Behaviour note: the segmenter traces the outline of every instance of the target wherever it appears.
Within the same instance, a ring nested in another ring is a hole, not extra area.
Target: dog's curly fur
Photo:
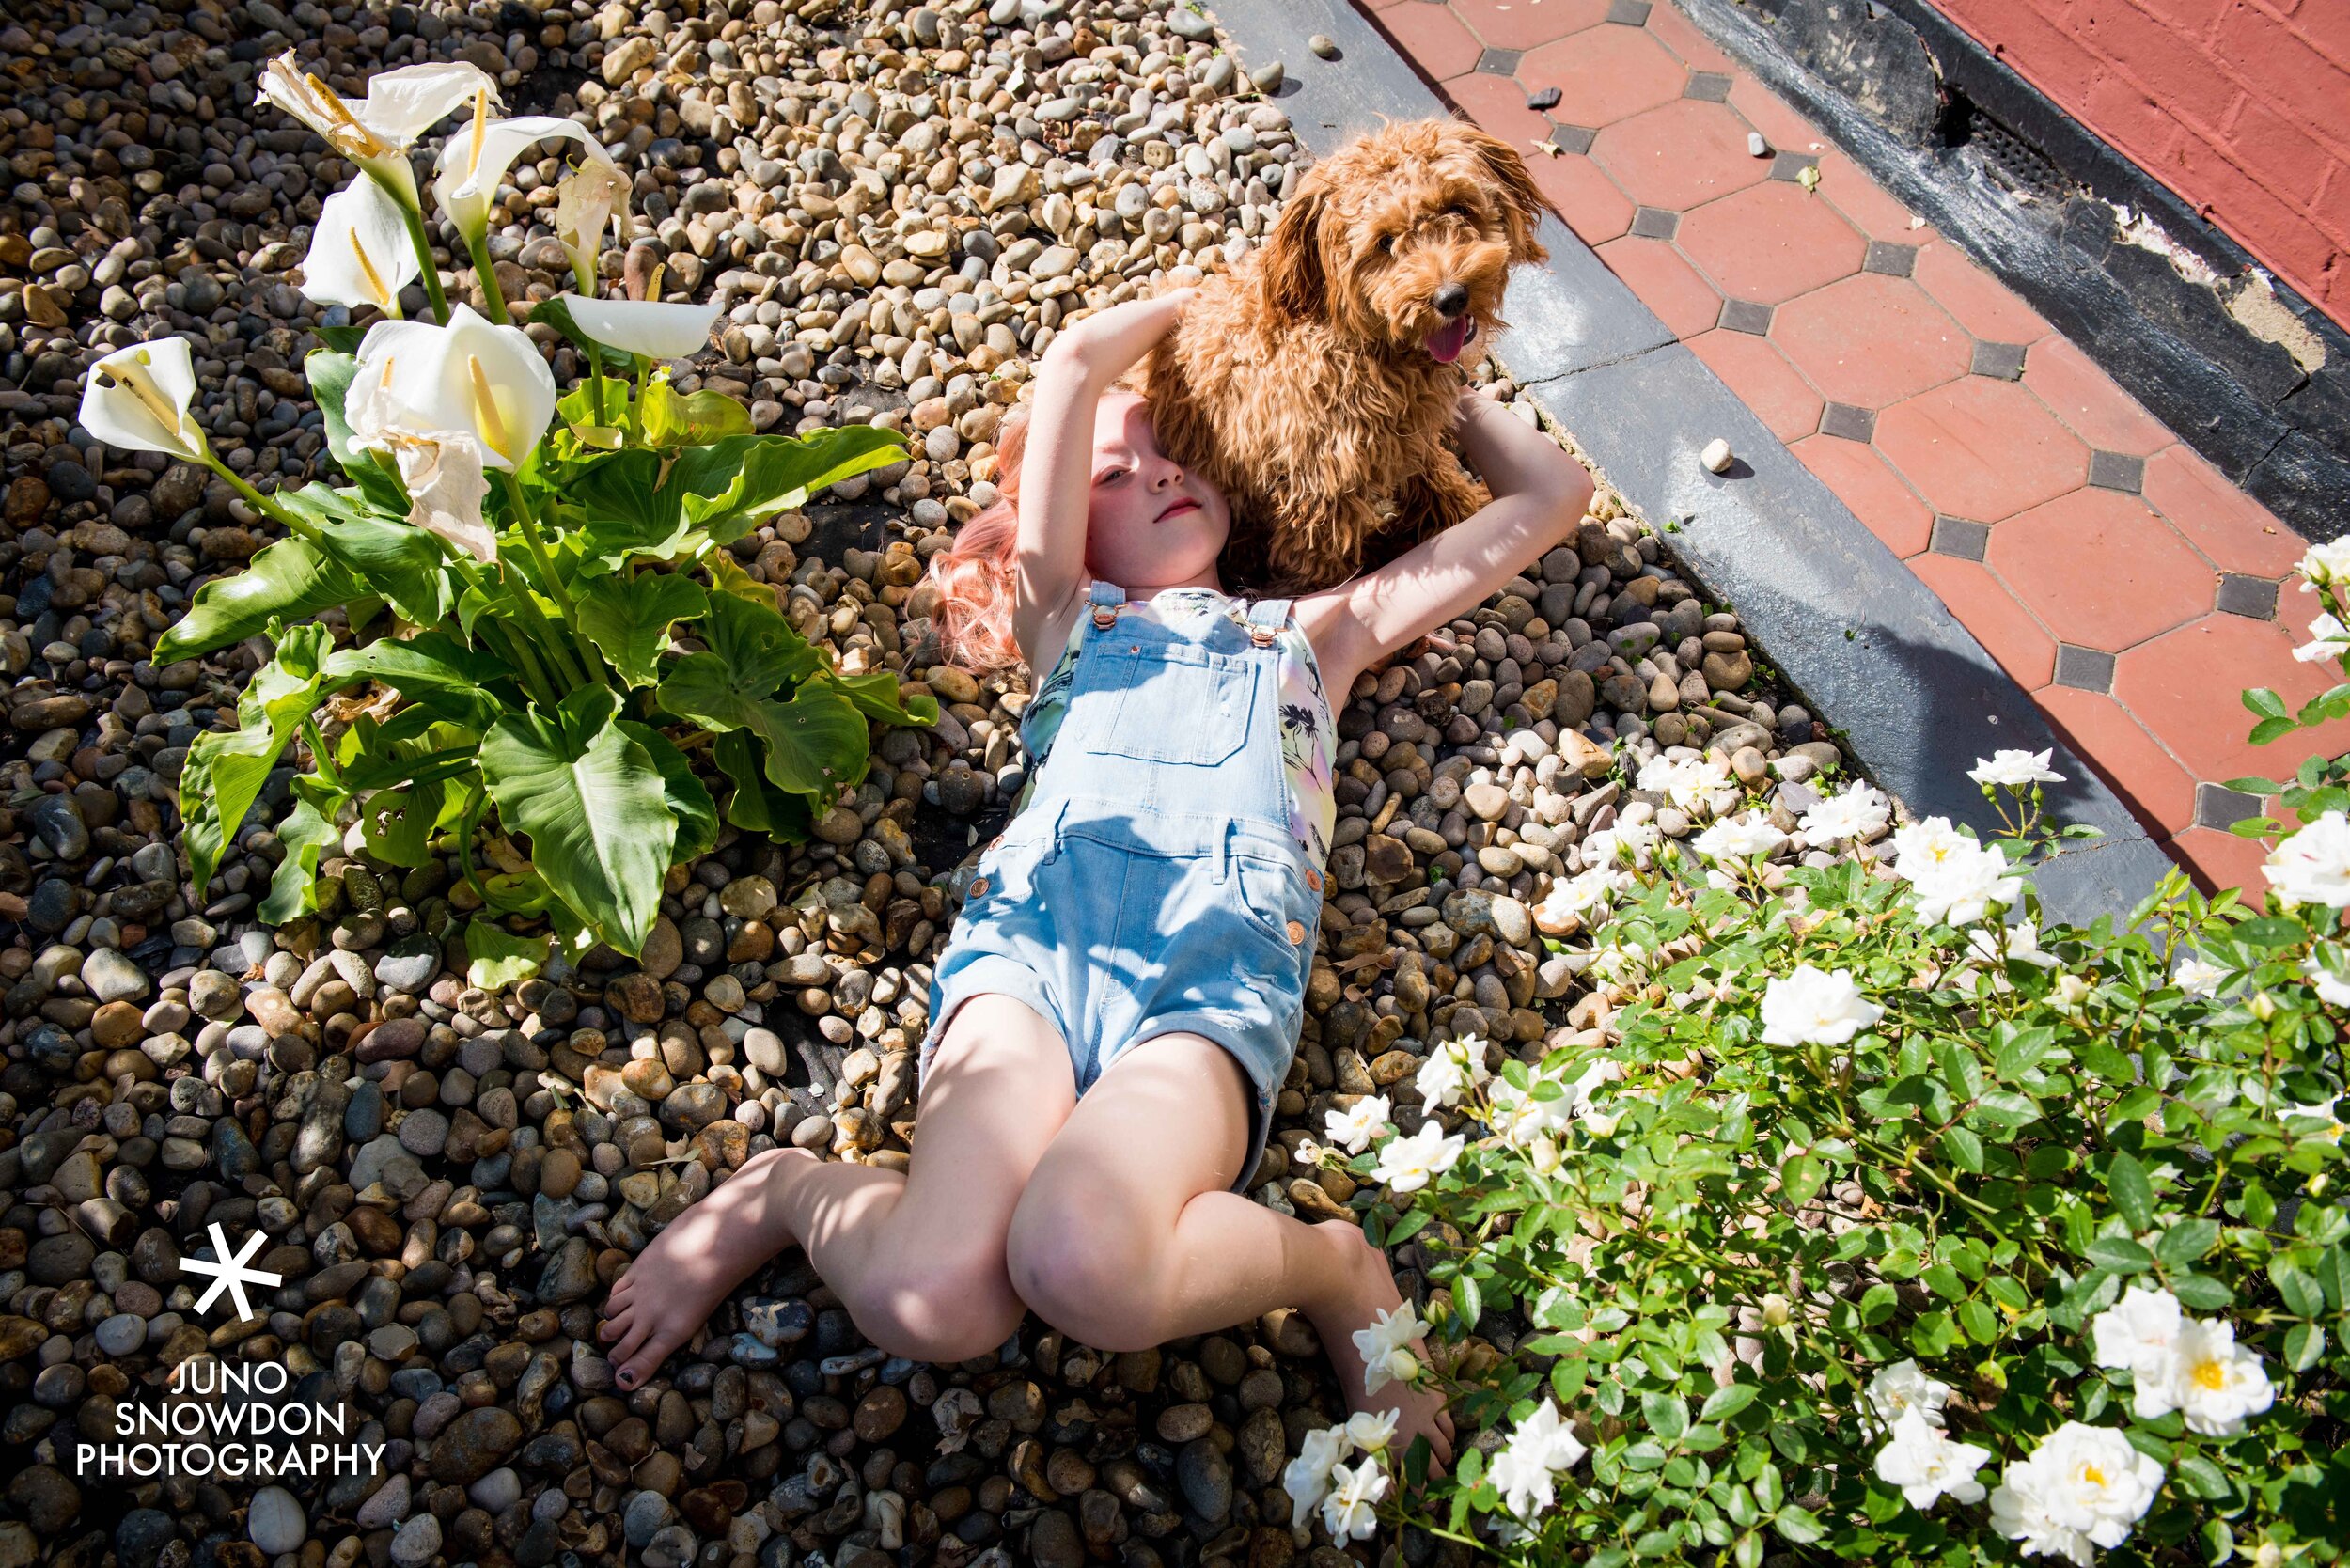
[[[1234,511],[1227,576],[1244,586],[1292,594],[1333,586],[1474,512],[1487,497],[1445,443],[1466,371],[1496,329],[1510,266],[1547,257],[1534,236],[1542,201],[1522,160],[1507,143],[1457,119],[1393,123],[1352,142],[1308,169],[1264,243],[1231,273],[1213,275],[1148,364],[1147,391],[1160,445],[1223,488]],[[1465,286],[1472,334],[1456,361],[1438,362],[1427,345],[1450,320],[1435,302],[1449,285]]]

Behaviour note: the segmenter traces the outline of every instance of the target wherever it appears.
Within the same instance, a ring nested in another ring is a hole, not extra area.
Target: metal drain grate
[[[2060,203],[2073,192],[2074,184],[2037,147],[1975,106],[1970,116],[1966,141],[1979,151],[1985,166],[2001,184],[2032,198]]]

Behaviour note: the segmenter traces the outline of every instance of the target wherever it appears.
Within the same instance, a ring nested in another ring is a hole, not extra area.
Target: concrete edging
[[[2044,867],[2034,880],[2052,917],[2084,924],[2104,914],[2122,920],[2172,866],[2121,801],[2053,734],[2039,710],[1926,587],[1552,213],[1541,230],[1552,260],[1514,274],[1508,307],[1513,323],[1494,350],[1511,374],[1653,525],[1678,524],[1668,541],[1679,563],[1718,601],[1731,604],[1806,702],[1840,729],[1846,747],[1869,774],[1919,815],[1942,814],[1991,832],[1998,822],[1965,770],[1998,748],[2052,749],[2066,783],[2048,792],[2053,816],[2101,829],[2104,839]],[[1281,59],[1288,77],[1275,95],[1308,149],[1320,154],[1383,118],[1416,118],[1453,112],[1364,15],[1344,0],[1215,0],[1210,8],[1247,66]],[[1727,439],[1740,460],[1722,477],[1705,471],[1696,454],[1715,437]],[[1325,34],[1339,48],[1326,61],[1306,52],[1307,38]]]

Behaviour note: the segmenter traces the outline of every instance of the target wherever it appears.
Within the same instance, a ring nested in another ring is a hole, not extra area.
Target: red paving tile
[[[1415,2],[1381,9],[1376,20],[1395,42],[1433,78],[1442,82],[1473,69],[1482,51],[1480,42],[1449,8]]]
[[[1993,530],[1985,561],[2062,642],[2109,651],[2123,651],[2211,610],[2217,582],[2208,563],[2137,497],[2119,492],[2083,487],[2005,521]]]
[[[1746,155],[1744,126],[1720,104],[1681,98],[1601,130],[1590,154],[1637,203],[1682,212],[1760,181],[1767,177],[1767,165]]]
[[[1772,320],[1771,337],[1828,400],[1878,410],[1967,372],[1973,340],[1909,278],[1860,273],[1783,305]]]
[[[1950,516],[1993,523],[2080,486],[2086,478],[2089,449],[2055,420],[2039,400],[2016,384],[1969,375],[1882,411],[1875,431],[1875,446],[1936,510]]]
[[[1571,153],[1555,156],[1535,155],[1527,160],[1529,173],[1543,196],[1586,243],[1595,247],[1626,233],[1634,213],[1634,203],[1588,158]]]
[[[2006,343],[2034,343],[2054,330],[2012,291],[1944,239],[1926,245],[1917,258],[1914,274],[1918,282],[1965,327],[1979,338]]]
[[[2196,780],[2163,748],[2135,717],[2109,696],[2049,684],[2032,695],[2074,750],[2084,757],[2128,805],[2158,840],[2193,824]]]
[[[1721,296],[1668,242],[1628,235],[1595,248],[1601,258],[1678,337],[1688,340],[1716,327],[1722,306]]]
[[[1677,234],[1682,250],[1731,297],[1775,306],[1858,271],[1866,248],[1861,239],[1834,211],[1791,182],[1769,180],[1709,204],[1684,215]],[[1746,158],[1740,142],[1740,159],[1750,170],[1761,172],[1762,162]]]
[[[1791,443],[1810,435],[1819,429],[1823,400],[1767,339],[1753,335],[1718,329],[1692,337],[1684,334],[1685,343],[1760,417],[1781,442]]]
[[[1952,557],[1926,553],[1913,556],[1905,563],[1954,613],[1966,628],[2005,671],[2028,691],[2045,685],[2053,676],[2055,643],[1997,578],[1979,564]]]
[[[1912,214],[1845,154],[1830,147],[1819,152],[1821,181],[1816,195],[1829,202],[1870,239],[1915,245],[1929,230],[1912,223]]]
[[[1898,555],[1905,558],[1925,550],[1931,541],[1933,515],[1922,501],[1868,444],[1821,434],[1794,443],[1790,449],[1867,525]]]
[[[2060,335],[2035,342],[2026,356],[2023,384],[2037,394],[2073,429],[2095,448],[2142,457],[2174,442],[2170,431],[2142,409],[2076,346]]]
[[[2262,868],[2267,850],[2260,841],[2217,829],[2196,826],[2177,836],[2165,847],[2191,871],[2207,893],[2223,888],[2240,888],[2247,902],[2264,907],[2268,888]]]
[[[2307,755],[2350,752],[2350,721],[2341,721],[2264,747],[2253,747],[2247,739],[2255,718],[2239,705],[2238,693],[2247,687],[2270,686],[2294,708],[2328,688],[2338,674],[2331,666],[2297,663],[2290,654],[2297,636],[2276,624],[2215,613],[2120,655],[2113,688],[2114,696],[2139,716],[2174,755],[2203,779],[2222,782],[2242,776],[2278,776],[2291,772]]]
[[[1622,121],[1637,114],[1679,100],[1687,81],[1687,69],[1645,30],[1619,25],[1595,28],[1528,52],[1519,63],[1517,74],[1529,92],[1557,86],[1562,99],[1549,113],[1558,121],[1596,129]]]
[[[2176,444],[2154,454],[2147,462],[2143,480],[2143,496],[2154,505],[2222,571],[2277,578],[2290,572],[2306,549],[2306,543],[2273,518],[2266,509],[2233,486],[2196,452]]]
[[[1609,9],[1608,0],[1452,0],[1451,8],[1483,43],[1493,48],[1528,50],[1604,22]]]
[[[1532,145],[1545,140],[1552,131],[1552,120],[1527,106],[1528,90],[1514,78],[1473,71],[1446,83],[1446,91],[1480,127],[1509,142],[1524,156],[1546,156],[1531,152]]]
[[[1796,111],[1749,75],[1737,72],[1727,100],[1754,129],[1762,133],[1771,149],[1809,153],[1821,151],[1825,144],[1817,130]]]
[[[1677,9],[1670,0],[1654,0],[1645,28],[1653,34],[1692,69],[1729,73],[1739,73],[1737,66]]]

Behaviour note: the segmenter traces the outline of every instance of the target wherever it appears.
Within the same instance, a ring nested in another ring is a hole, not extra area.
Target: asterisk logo
[[[245,1267],[246,1262],[258,1250],[266,1237],[258,1230],[250,1234],[243,1247],[232,1257],[221,1225],[216,1222],[208,1227],[212,1245],[219,1262],[184,1258],[180,1265],[182,1272],[212,1276],[214,1281],[195,1303],[194,1310],[200,1315],[226,1291],[232,1296],[239,1323],[254,1315],[244,1290],[247,1283],[275,1286],[283,1282],[281,1274]]]

